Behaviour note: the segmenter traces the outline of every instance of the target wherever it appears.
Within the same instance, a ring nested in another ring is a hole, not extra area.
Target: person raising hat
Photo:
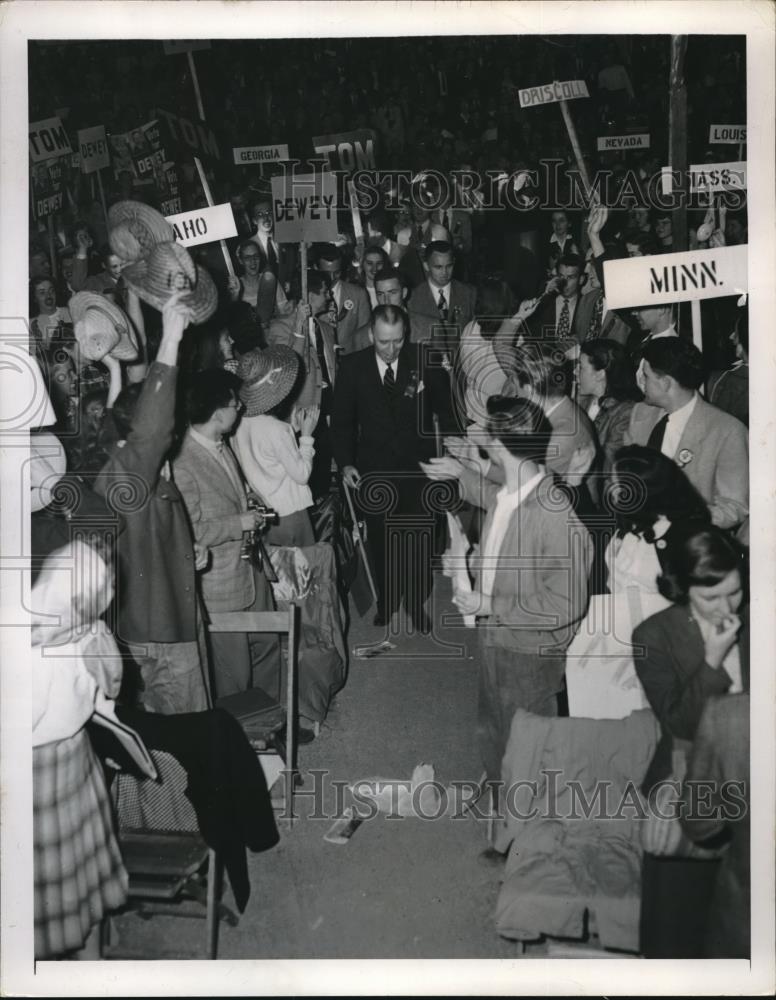
[[[299,356],[290,346],[275,346],[263,351],[254,349],[241,358],[237,375],[242,381],[240,398],[245,410],[234,437],[234,448],[249,486],[278,512],[280,519],[267,533],[267,541],[275,545],[298,546],[314,545],[315,539],[308,509],[314,500],[308,483],[311,474],[315,450],[312,436],[320,414],[320,406],[301,408],[294,406],[298,393],[301,368]],[[300,433],[298,444],[295,431]]]

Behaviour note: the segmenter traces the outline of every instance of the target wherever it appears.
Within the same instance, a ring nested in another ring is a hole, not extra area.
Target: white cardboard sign
[[[28,132],[30,156],[34,163],[73,153],[68,135],[59,117],[54,117],[29,124]]]
[[[173,227],[177,242],[186,247],[209,243],[238,236],[230,203],[225,203],[165,217]]]
[[[604,271],[607,307],[614,309],[688,301],[741,294],[747,291],[747,245],[733,246],[604,261]]]
[[[238,165],[289,160],[289,151],[287,143],[277,145],[238,147],[233,148],[234,163]]]
[[[747,186],[747,165],[745,161],[690,165],[691,187],[691,192],[719,192],[727,190],[745,190]],[[670,167],[662,167],[662,189],[664,194],[671,194],[673,189],[673,180]]]
[[[572,80],[562,82],[554,81],[553,83],[540,86],[521,89],[519,93],[519,100],[521,108],[553,103],[565,100],[590,97],[584,80]]]
[[[713,124],[710,126],[709,139],[709,144],[738,144],[747,142],[747,127],[744,125],[729,125]]]
[[[650,135],[646,133],[614,136],[599,136],[597,139],[597,151],[612,151],[626,149],[642,149],[650,147]]]
[[[108,166],[110,160],[105,128],[102,124],[90,128],[79,130],[77,136],[80,155],[80,168],[84,174],[90,174]]]
[[[272,197],[275,226],[275,238],[282,243],[317,242],[330,242],[336,239],[338,233],[337,218],[337,192],[335,178],[330,172],[314,174],[291,174],[272,177]]]

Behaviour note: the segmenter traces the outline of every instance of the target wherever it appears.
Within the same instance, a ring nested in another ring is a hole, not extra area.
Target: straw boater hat
[[[217,306],[217,291],[212,279],[206,270],[195,264],[190,254],[185,248],[174,242],[164,242],[153,247],[147,255],[124,268],[122,275],[125,282],[140,298],[161,311],[175,292],[184,292],[179,302],[191,310],[191,321],[196,324],[204,322],[213,315]]]
[[[248,352],[240,359],[237,374],[242,381],[240,397],[245,407],[245,415],[249,417],[267,413],[284,400],[294,388],[297,378],[300,364],[299,357],[292,348],[285,346],[273,346],[264,350],[254,349]]]
[[[160,213],[148,205],[135,201],[122,201],[112,205],[108,213],[109,241],[112,251],[124,261],[133,262],[148,254],[153,247],[160,243],[173,241],[175,237],[173,227]]]
[[[71,298],[68,304],[74,325],[75,337],[78,342],[83,356],[90,361],[97,361],[108,355],[121,361],[130,361],[137,357],[138,349],[131,323],[125,313],[107,298],[97,293],[85,291],[77,293]]]

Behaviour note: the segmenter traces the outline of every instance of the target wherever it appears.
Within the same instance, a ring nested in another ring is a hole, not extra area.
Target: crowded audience
[[[182,247],[164,216],[161,181],[143,183],[117,161],[103,218],[82,176],[52,230],[33,219],[29,252],[30,345],[51,403],[48,422],[33,429],[42,471],[33,485],[35,747],[36,957],[95,956],[94,927],[126,900],[126,882],[100,765],[85,727],[97,697],[158,717],[214,712],[220,699],[261,691],[276,708],[281,702],[281,646],[274,634],[208,631],[212,615],[277,609],[282,599],[274,567],[278,549],[326,550],[345,594],[342,538],[357,536],[377,598],[367,621],[376,642],[407,633],[433,644],[444,607],[476,627],[477,705],[473,723],[493,814],[499,817],[501,767],[516,711],[552,718],[613,720],[652,711],[661,733],[648,773],[632,775],[647,799],[665,778],[745,771],[741,755],[718,759],[695,738],[713,731],[717,709],[742,743],[748,739],[748,581],[746,567],[749,504],[748,307],[735,297],[704,301],[702,336],[693,332],[686,303],[608,307],[605,261],[681,251],[673,213],[649,208],[646,187],[667,141],[668,43],[635,36],[607,48],[593,38],[561,39],[558,52],[536,44],[525,77],[552,79],[574,52],[593,96],[580,104],[578,126],[591,149],[602,132],[650,131],[656,147],[593,163],[642,180],[642,190],[616,205],[599,196],[569,208],[563,201],[575,170],[564,133],[546,109],[522,112],[515,93],[526,83],[497,41],[415,40],[425,55],[400,79],[376,40],[338,41],[351,75],[345,105],[319,49],[303,64],[310,101],[299,103],[282,137],[277,126],[308,47],[288,39],[268,48],[263,100],[248,102],[237,85],[255,81],[251,43],[229,42],[229,80],[216,60],[204,60],[203,84],[224,96],[217,133],[238,145],[249,132],[288,138],[292,156],[310,157],[312,135],[374,129],[381,168],[411,169],[412,184],[398,200],[387,186],[377,206],[340,205],[337,237],[301,246],[277,241],[269,177],[257,168],[215,166],[218,201],[231,203],[237,235],[224,243]],[[706,827],[690,816],[644,833],[640,953],[647,957],[745,956],[749,937],[720,932],[733,875],[739,903],[749,858],[739,829],[727,860],[718,825]],[[120,67],[138,83],[130,105],[123,86],[103,121],[118,134],[150,122],[158,87],[172,108],[182,82],[155,58],[139,42]],[[741,53],[720,41],[713,73],[688,72],[690,102],[719,101],[722,114],[743,117]],[[67,129],[92,125],[109,72],[91,44],[74,42],[82,86]],[[31,116],[44,118],[65,101],[70,80],[56,47],[48,60],[32,59]],[[746,213],[716,213],[705,205],[687,210],[696,247],[746,242]],[[443,578],[446,512],[460,518],[469,560],[450,592]],[[57,590],[52,552],[90,568],[93,593],[64,596]],[[59,699],[43,647],[64,644],[73,688]],[[65,854],[87,869],[86,841],[99,861],[64,904]],[[73,491],[95,524],[86,542],[68,535]],[[94,835],[56,840],[58,816],[69,811]],[[451,173],[465,167],[479,171],[480,184],[461,199]],[[554,157],[562,166],[549,183],[525,181],[524,173]],[[179,170],[185,207],[200,205],[196,176]],[[530,190],[540,207],[520,212],[513,205]],[[703,146],[702,127],[692,120],[691,147]],[[445,484],[443,500],[430,504],[428,487]],[[45,615],[62,612],[59,630],[45,629]],[[504,864],[504,855],[490,845],[487,863]]]

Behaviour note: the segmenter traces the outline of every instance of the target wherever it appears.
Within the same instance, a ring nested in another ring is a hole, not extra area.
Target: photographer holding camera
[[[195,373],[189,383],[187,398],[189,426],[173,466],[175,481],[183,497],[197,543],[211,550],[210,563],[201,576],[203,598],[209,613],[274,610],[273,596],[265,571],[255,560],[241,557],[246,535],[264,527],[265,518],[261,510],[250,509],[240,467],[226,439],[235,427],[242,407],[239,396],[240,380],[233,374],[219,368]],[[277,701],[280,691],[280,659],[278,638],[272,634],[213,633],[211,637],[215,692],[217,698],[259,687]]]

